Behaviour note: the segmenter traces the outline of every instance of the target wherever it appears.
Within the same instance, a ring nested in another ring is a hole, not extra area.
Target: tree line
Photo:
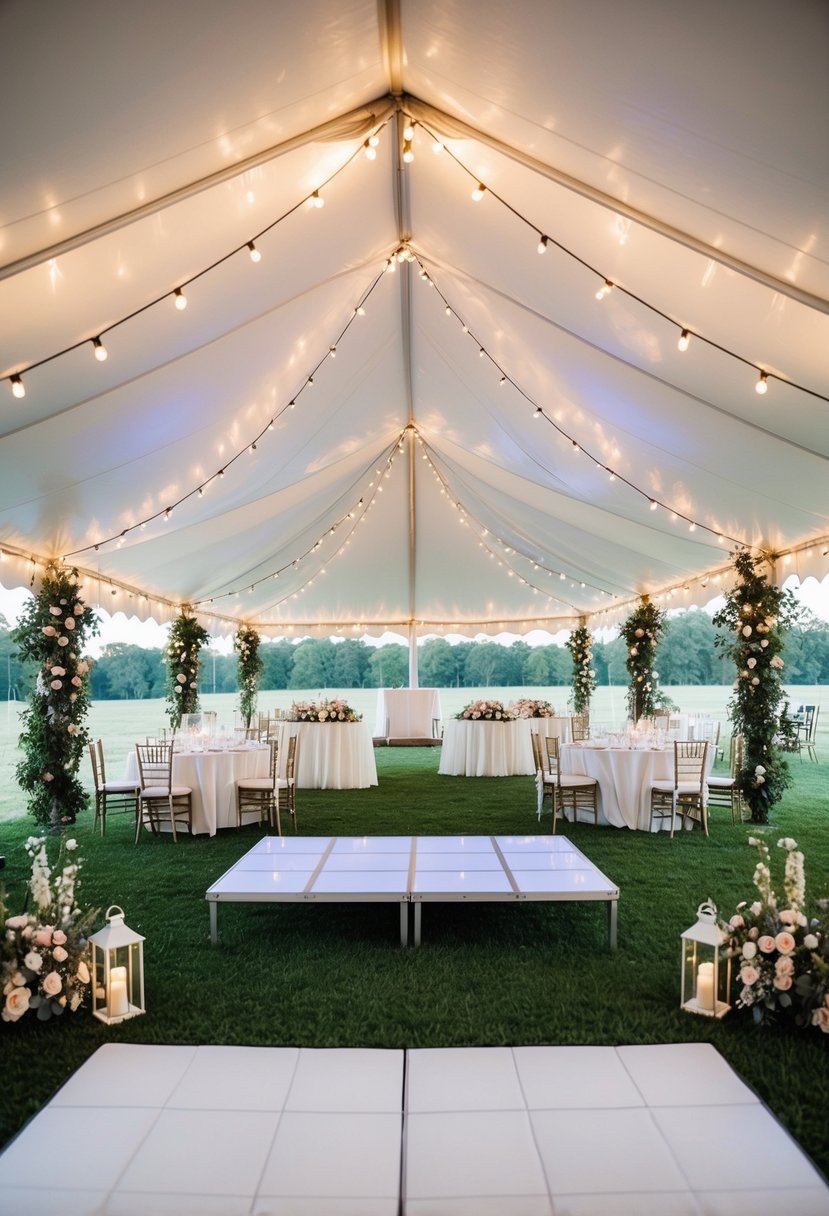
[[[358,640],[263,640],[260,651],[264,663],[260,684],[263,690],[375,688],[405,686],[408,682],[408,648],[396,642],[377,647]],[[531,646],[519,640],[506,647],[490,640],[452,643],[438,637],[421,643],[418,656],[419,683],[425,687],[570,686],[573,664],[569,653],[562,645]],[[713,647],[716,631],[709,615],[698,608],[670,617],[657,656],[660,686],[730,684],[734,677],[733,667]],[[165,671],[161,650],[120,643],[107,645],[91,670],[91,695],[94,700],[159,698],[165,695]],[[829,681],[829,627],[807,612],[787,637],[783,678],[785,684],[819,684]],[[25,700],[35,676],[19,658],[5,623],[0,617],[0,697]],[[200,692],[236,693],[236,658],[207,647],[201,651]],[[608,642],[593,642],[594,664],[599,685],[624,685],[627,681],[624,640],[617,638]]]

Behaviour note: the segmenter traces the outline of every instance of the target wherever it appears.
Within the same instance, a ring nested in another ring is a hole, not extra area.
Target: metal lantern
[[[696,924],[682,933],[682,962],[681,1007],[687,1011],[705,1016],[721,1018],[728,1012],[731,983],[731,955],[728,949],[722,949],[728,941],[728,935],[717,924],[717,908],[710,899],[698,907]]]
[[[128,927],[124,921],[124,911],[115,904],[107,909],[107,925],[89,938],[92,951],[92,1013],[108,1025],[117,1024],[127,1019],[144,1013],[143,937]]]

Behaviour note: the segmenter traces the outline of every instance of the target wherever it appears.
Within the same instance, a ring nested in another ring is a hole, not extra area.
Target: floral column
[[[98,633],[96,614],[80,599],[77,570],[66,571],[48,567],[36,594],[25,608],[12,635],[22,659],[35,660],[40,666],[28,707],[20,717],[24,728],[19,741],[23,756],[15,771],[20,787],[29,794],[29,811],[43,827],[56,831],[76,820],[77,814],[88,806],[88,796],[78,776],[79,765],[90,736],[84,722],[89,708],[89,672],[93,663],[82,655],[86,637]]]
[[[234,638],[234,649],[238,655],[237,674],[239,694],[240,713],[247,729],[249,728],[256,708],[259,678],[262,670],[263,662],[259,651],[261,639],[257,631],[243,623],[238,628]]]
[[[643,596],[638,606],[621,627],[621,633],[627,645],[626,665],[630,678],[627,700],[629,716],[636,722],[643,717],[652,718],[656,703],[656,689],[658,674],[654,667],[656,651],[665,626],[665,614],[654,606],[647,596]]]
[[[728,632],[718,637],[715,644],[735,661],[737,676],[728,709],[734,732],[744,737],[744,767],[738,778],[743,796],[750,806],[753,822],[768,822],[769,808],[778,801],[791,781],[788,766],[775,742],[778,710],[784,698],[780,674],[785,664],[781,656],[786,630],[798,614],[793,595],[771,584],[759,568],[764,561],[743,550],[736,553],[733,560],[738,582],[725,596],[725,605],[713,618],[714,626]]]
[[[197,712],[199,705],[198,686],[200,662],[199,657],[200,649],[209,639],[209,634],[189,612],[186,606],[182,611],[182,615],[173,622],[164,656],[167,667],[167,712],[171,726],[175,730],[180,726],[183,714]]]
[[[581,624],[577,629],[573,630],[566,644],[571,654],[573,663],[572,698],[574,713],[578,715],[589,714],[590,700],[596,686],[596,672],[592,664],[592,637],[585,625]]]

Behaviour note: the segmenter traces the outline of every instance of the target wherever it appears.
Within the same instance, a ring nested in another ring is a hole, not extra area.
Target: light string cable
[[[372,466],[375,471],[366,489],[353,507],[331,523],[327,524],[315,542],[309,545],[295,557],[267,573],[251,579],[250,572],[234,588],[194,601],[194,607],[212,604],[218,600],[236,597],[244,590],[251,594],[259,587],[279,578],[287,571],[298,570],[300,563],[320,550],[327,538],[334,535],[341,526],[346,525],[347,533],[328,560],[341,556],[350,542],[358,524],[362,523],[374,504],[378,495],[383,492],[382,480],[389,476],[395,458],[400,449],[405,432],[404,428],[393,441],[384,448],[379,457],[372,459],[354,481],[350,491],[344,491],[340,498],[344,498],[367,476]],[[315,579],[326,572],[325,566],[321,565],[300,585],[271,601],[262,611],[269,611],[298,596],[314,583]]]
[[[486,525],[457,495],[448,478],[439,467],[437,453],[415,429],[415,436],[422,449],[422,458],[427,461],[429,468],[441,487],[441,493],[459,513],[459,522],[464,525],[471,520],[478,531],[480,545],[499,566],[507,568],[509,577],[514,577],[533,591],[564,605],[576,613],[582,611],[562,596],[547,588],[541,587],[524,576],[508,558],[514,554],[531,564],[535,570],[539,570],[562,581],[568,580],[572,589],[578,586],[592,590],[602,595],[615,597],[612,592],[546,565],[542,559],[526,551],[514,542],[508,542]],[[491,537],[501,546],[500,551],[494,548]]]
[[[305,206],[322,207],[324,203],[322,192],[362,154],[374,160],[380,131],[393,119],[391,114],[376,126],[372,132],[348,158],[313,190],[305,195],[274,220],[195,273],[168,288],[132,311],[96,331],[93,335],[79,340],[1,377],[10,384],[13,395],[19,398],[25,397],[26,389],[22,376],[90,343],[96,358],[100,363],[107,359],[107,352],[103,342],[105,336],[167,299],[172,299],[179,312],[186,308],[187,300],[184,289],[204,277],[241,252],[247,251],[252,261],[257,262],[261,259],[261,252],[255,243]]]
[[[679,510],[638,485],[623,474],[613,469],[550,416],[537,401],[526,392],[514,378],[487,349],[482,340],[475,335],[426,268],[418,255],[416,259],[421,268],[420,278],[432,287],[443,304],[447,317],[453,317],[461,323],[462,330],[478,348],[479,357],[486,359],[498,375],[501,387],[508,384],[533,408],[533,418],[542,419],[571,445],[574,454],[582,454],[595,465],[596,469],[606,473],[611,481],[617,481],[625,485],[647,502],[650,510],[654,511],[660,507],[668,513],[672,521],[681,520],[688,524],[689,532],[696,532],[699,528],[714,537],[719,545],[727,541],[742,547],[745,543],[743,539],[734,537]],[[555,475],[534,455],[534,459],[549,476]]]
[[[131,532],[146,528],[149,523],[162,519],[169,520],[174,510],[190,499],[197,497],[201,498],[212,483],[224,477],[227,471],[245,455],[255,453],[258,445],[274,428],[276,422],[287,412],[294,409],[301,395],[314,384],[314,377],[325,364],[336,355],[338,347],[354,323],[365,315],[367,302],[385,276],[385,269],[377,274],[369,286],[361,295],[349,318],[292,397],[274,413],[264,426],[220,466],[216,473],[202,480],[164,507],[109,536],[66,553],[62,559],[66,561],[74,556],[91,550],[98,551],[101,547],[116,541],[119,548]]]
[[[596,299],[603,299],[612,290],[620,293],[662,319],[678,331],[678,350],[686,351],[691,340],[701,342],[752,369],[758,375],[754,390],[761,395],[765,393],[771,380],[777,381],[821,401],[829,402],[828,395],[761,366],[732,349],[679,321],[659,307],[619,283],[545,231],[543,227],[531,220],[500,194],[482,182],[478,174],[473,172],[421,118],[414,125],[420,125],[434,142],[476,185],[471,196],[477,201],[488,195],[497,201],[502,207],[533,232],[538,242],[538,252],[543,253],[550,247],[554,247],[598,278],[601,282]]]

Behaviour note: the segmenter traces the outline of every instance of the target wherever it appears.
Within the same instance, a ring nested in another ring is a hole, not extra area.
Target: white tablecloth
[[[367,726],[362,722],[323,723],[284,721],[279,727],[279,774],[283,776],[287,755],[287,739],[292,735],[297,735],[297,760],[295,778],[297,788],[341,789],[354,788],[367,788],[378,784],[376,765],[372,737]]]
[[[555,737],[559,738],[561,745],[569,744],[572,740],[572,722],[571,717],[556,716],[550,717],[525,719],[529,725],[530,731],[537,733],[542,740],[546,737]]]
[[[192,789],[192,833],[215,835],[217,828],[237,827],[236,794],[236,783],[239,779],[254,777],[267,777],[269,769],[270,748],[257,746],[236,750],[192,752],[174,752],[172,771],[174,785],[187,786]],[[132,752],[127,758],[124,780],[138,782],[138,767],[136,753]]]
[[[610,825],[648,831],[650,826],[650,791],[655,780],[674,780],[674,750],[672,745],[659,749],[598,748],[589,744],[572,744],[561,748],[561,771],[592,776],[598,780],[600,817]],[[670,830],[670,819],[655,821],[654,831],[664,827]],[[709,770],[714,757],[709,748]]]
[[[375,736],[390,738],[431,738],[433,734],[433,720],[441,718],[441,704],[438,689],[423,688],[411,689],[378,689]]]
[[[444,775],[463,776],[503,776],[534,773],[530,739],[530,719],[503,722],[497,721],[473,721],[452,719],[445,723],[439,773]]]

